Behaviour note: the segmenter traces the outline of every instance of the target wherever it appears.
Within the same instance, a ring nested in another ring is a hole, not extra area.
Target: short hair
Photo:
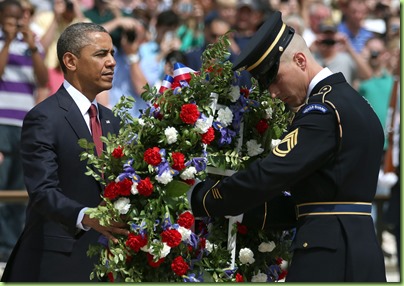
[[[179,17],[174,11],[170,10],[166,10],[162,12],[157,16],[156,26],[159,27],[163,26],[168,27],[175,27],[179,26],[180,22],[180,18]]]
[[[0,12],[4,11],[4,10],[6,7],[15,6],[19,7],[22,11],[23,9],[23,7],[21,3],[17,0],[6,0],[4,1],[0,1]]]
[[[66,28],[62,33],[59,38],[57,42],[57,54],[59,62],[63,72],[66,73],[67,69],[63,62],[63,57],[66,52],[70,52],[79,58],[82,48],[91,43],[91,42],[88,36],[89,33],[98,32],[109,33],[105,28],[98,24],[87,22],[80,22],[71,25]]]

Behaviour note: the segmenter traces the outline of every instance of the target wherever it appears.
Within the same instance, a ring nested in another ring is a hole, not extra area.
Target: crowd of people
[[[97,95],[97,101],[111,109],[122,96],[132,96],[136,99],[132,114],[137,117],[148,105],[140,96],[146,84],[159,88],[164,75],[172,73],[173,63],[180,62],[196,71],[200,68],[202,51],[220,36],[231,30],[229,36],[231,43],[229,60],[234,61],[247,46],[250,40],[265,21],[276,11],[281,11],[283,21],[303,38],[318,65],[329,68],[333,73],[342,72],[345,78],[373,107],[384,129],[385,137],[385,152],[394,145],[387,139],[391,128],[391,97],[398,74],[400,58],[400,2],[395,0],[188,0],[34,0],[1,0],[0,6],[0,190],[25,190],[20,152],[20,140],[23,118],[34,105],[56,93],[64,81],[64,75],[56,52],[58,39],[64,30],[73,23],[88,22],[99,24],[111,35],[116,63],[112,88],[103,91]],[[25,216],[24,205],[0,202],[0,261],[7,261],[23,227]],[[397,219],[399,215],[397,207],[397,213],[389,214],[388,221],[399,236]],[[243,70],[241,84],[248,87],[251,83],[251,74]],[[390,203],[391,207],[399,203],[395,192],[394,199]],[[395,159],[395,170],[399,170],[399,163]],[[395,189],[399,188],[399,180],[395,184]],[[381,160],[383,170],[384,156]]]

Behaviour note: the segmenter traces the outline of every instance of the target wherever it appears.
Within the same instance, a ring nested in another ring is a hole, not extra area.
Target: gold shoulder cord
[[[265,212],[262,226],[261,230],[264,230],[266,222],[267,214],[267,202],[265,202]]]
[[[339,113],[335,106],[332,102],[325,99],[326,95],[332,90],[332,87],[329,85],[325,85],[327,86],[322,87],[318,93],[315,95],[322,95],[322,103],[326,103],[330,105],[333,108],[337,118],[339,130],[339,149],[341,148],[342,134],[343,136],[342,130],[342,126],[340,118]]]
[[[208,194],[220,181],[219,179],[205,194],[203,198],[203,206],[206,213],[209,217],[211,217],[206,207],[206,198]]]

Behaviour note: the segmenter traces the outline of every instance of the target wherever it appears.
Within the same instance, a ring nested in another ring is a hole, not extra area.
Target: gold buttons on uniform
[[[306,242],[305,243],[304,241],[303,246],[305,249],[308,245],[308,243]]]

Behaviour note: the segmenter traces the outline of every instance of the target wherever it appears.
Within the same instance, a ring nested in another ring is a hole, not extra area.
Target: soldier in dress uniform
[[[261,87],[269,90],[272,96],[280,99],[295,112],[294,118],[280,144],[264,159],[255,161],[246,169],[219,181],[207,180],[196,185],[189,195],[194,216],[234,216],[243,213],[245,217],[261,218],[258,222],[267,227],[283,216],[273,209],[282,210],[282,192],[287,191],[291,193],[296,208],[288,207],[284,210],[295,213],[296,234],[292,244],[293,257],[286,278],[286,282],[339,282],[343,281],[360,282],[386,282],[384,259],[376,234],[371,214],[371,203],[375,194],[384,140],[383,130],[376,115],[370,106],[347,82],[342,73],[333,73],[316,62],[304,41],[292,28],[284,24],[280,12],[274,12],[255,34],[248,46],[239,56],[234,65],[234,69],[246,69],[257,79]]]

